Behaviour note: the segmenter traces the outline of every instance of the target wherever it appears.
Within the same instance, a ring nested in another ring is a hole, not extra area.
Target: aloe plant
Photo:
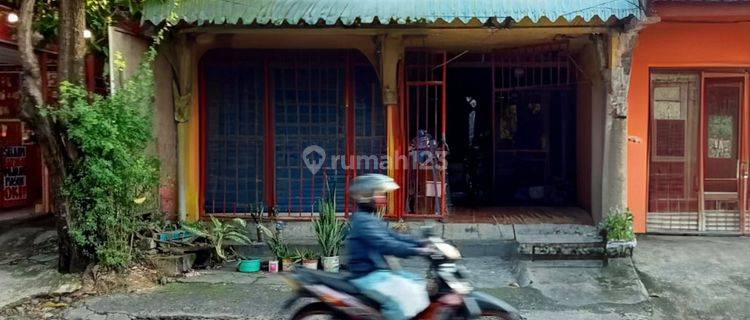
[[[319,257],[318,253],[313,250],[309,249],[302,249],[296,248],[295,251],[294,257],[295,261],[301,262],[307,260],[315,260]]]
[[[279,233],[275,233],[268,228],[262,225],[258,225],[259,231],[265,234],[267,238],[266,243],[270,250],[278,260],[279,259],[292,258],[293,254],[288,245],[283,239]]]
[[[227,241],[233,241],[240,244],[250,244],[252,241],[247,234],[247,226],[245,220],[237,218],[225,223],[211,215],[210,221],[188,222],[182,224],[182,228],[198,237],[205,238],[213,247],[216,257],[221,261],[228,260],[224,248]]]

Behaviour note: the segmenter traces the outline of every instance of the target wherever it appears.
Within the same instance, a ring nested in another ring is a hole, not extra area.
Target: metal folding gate
[[[447,164],[445,159],[446,147],[445,143],[446,129],[446,73],[447,55],[445,51],[415,50],[407,50],[403,68],[405,87],[403,92],[405,104],[402,110],[402,131],[407,136],[403,141],[403,150],[408,150],[408,159],[405,170],[406,201],[404,213],[409,216],[440,217],[446,215],[446,170]]]

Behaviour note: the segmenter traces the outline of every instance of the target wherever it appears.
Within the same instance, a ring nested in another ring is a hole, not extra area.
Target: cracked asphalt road
[[[632,306],[644,303],[648,298],[629,259],[614,263],[603,269],[600,261],[575,261],[519,262],[490,257],[466,258],[463,262],[472,272],[472,280],[477,289],[503,298],[522,309],[529,319],[549,319],[550,314],[563,315],[562,319],[624,319],[647,319],[648,310]],[[293,292],[278,276],[263,274],[242,274],[226,270],[202,272],[200,276],[180,279],[176,282],[158,288],[154,291],[96,297],[84,301],[65,313],[65,319],[123,320],[130,319],[284,319],[289,317],[297,306],[283,311],[280,306]],[[417,260],[410,260],[404,263],[405,268],[414,272],[424,270],[425,264]],[[525,276],[538,281],[524,287],[517,287],[519,272],[523,268]],[[568,280],[564,283],[554,280],[561,276]]]
[[[527,261],[515,262],[492,257],[468,258],[462,262],[472,271],[474,283],[478,289],[499,297],[519,308],[528,319],[613,320],[667,319],[750,319],[750,305],[746,301],[750,293],[750,254],[750,239],[742,237],[690,237],[642,236],[633,258],[613,260],[608,267],[603,267],[599,261]],[[82,302],[65,312],[65,319],[123,320],[144,319],[286,319],[295,309],[281,310],[280,305],[292,292],[280,279],[266,274],[248,275],[227,271],[209,271],[197,277],[183,279],[149,292],[95,297]],[[418,261],[410,261],[404,264],[407,269],[418,270],[422,267]],[[517,288],[515,282],[526,285]]]
[[[750,239],[742,237],[697,237],[641,236],[633,259],[618,259],[603,268],[600,261],[510,261],[495,257],[466,258],[463,262],[472,272],[472,281],[478,289],[503,299],[520,309],[528,319],[614,320],[619,319],[750,319],[750,304],[745,302],[750,294],[750,275],[747,271],[750,264]],[[243,274],[227,269],[221,270],[201,271],[199,276],[178,279],[176,282],[145,291],[93,297],[78,302],[50,319],[123,320],[148,319],[172,320],[237,319],[287,319],[296,307],[282,311],[281,305],[292,293],[290,288],[278,277],[267,274]],[[14,287],[3,286],[0,291],[7,296],[13,296],[18,288],[26,290],[33,289],[33,282],[23,283],[13,282]],[[418,272],[424,269],[424,264],[417,259],[404,262],[405,268]],[[39,243],[45,238],[37,235]]]

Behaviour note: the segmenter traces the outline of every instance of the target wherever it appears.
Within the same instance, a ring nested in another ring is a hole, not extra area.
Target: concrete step
[[[518,251],[518,246],[517,242],[510,240],[487,240],[483,241],[477,240],[450,240],[449,242],[457,247],[464,257],[476,257],[491,256],[503,258],[509,258],[515,256]],[[273,256],[265,244],[256,244],[247,245],[236,245],[232,247],[242,256],[249,257],[261,257],[265,258]],[[290,247],[294,248],[315,250],[319,248],[316,242],[312,241],[298,242],[290,243]],[[346,248],[341,248],[342,257],[346,251]]]
[[[606,252],[606,245],[596,226],[584,225],[556,224],[539,224],[535,225],[515,225],[516,237],[518,244],[518,253],[523,257],[534,259],[542,258],[545,259],[578,259],[601,258]]]
[[[508,257],[516,255],[566,259],[572,257],[588,258],[597,257],[604,252],[604,243],[597,227],[589,225],[559,224],[539,224],[505,225],[486,223],[445,223],[432,220],[417,220],[402,222],[389,222],[388,225],[395,230],[419,237],[425,227],[431,228],[433,233],[443,238],[457,246],[465,257],[493,256],[502,257]],[[283,234],[285,238],[293,247],[315,249],[317,245],[315,236],[310,222],[297,222],[285,222]],[[271,255],[264,244],[254,244],[246,246],[239,246],[237,251],[244,255],[265,257]]]

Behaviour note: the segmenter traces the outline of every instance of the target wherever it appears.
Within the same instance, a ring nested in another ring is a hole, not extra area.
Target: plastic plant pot
[[[316,259],[313,259],[309,260],[304,260],[302,261],[302,265],[303,267],[308,269],[317,270],[318,268],[318,260]]]
[[[294,263],[293,259],[287,258],[282,258],[281,262],[282,268],[281,270],[284,272],[288,272],[293,271],[294,267]]]
[[[340,265],[339,256],[333,256],[331,257],[323,257],[321,258],[324,271],[329,272],[337,273],[339,270]]]
[[[268,272],[271,273],[275,273],[279,272],[279,261],[277,260],[270,260],[268,263]]]

